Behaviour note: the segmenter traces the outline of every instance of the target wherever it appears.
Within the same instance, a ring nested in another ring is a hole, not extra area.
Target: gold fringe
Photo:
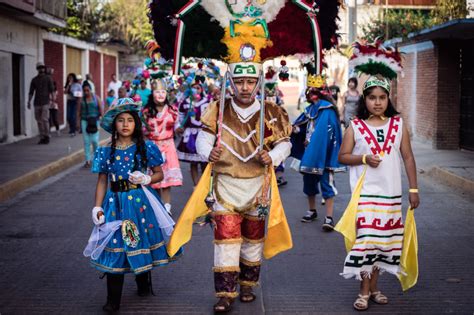
[[[240,215],[239,213],[231,211],[232,210],[217,210],[212,212],[214,216],[225,215]]]
[[[254,240],[243,237],[241,238],[243,238],[243,242],[253,244],[259,244],[264,242],[265,240],[265,238],[257,239],[259,240]]]
[[[223,266],[219,267],[213,267],[213,272],[223,273],[224,272],[240,272],[240,267],[238,266]]]
[[[257,286],[260,283],[253,281],[239,280],[239,284],[242,286],[246,286],[253,287]]]
[[[148,254],[150,253],[150,249],[141,249],[139,250],[138,250],[126,252],[127,256],[130,257],[142,254]]]
[[[240,295],[239,294],[238,292],[217,292],[216,291],[215,296],[219,298],[223,297],[232,298],[236,298]]]
[[[261,265],[261,261],[253,262],[247,260],[241,257],[240,260],[240,262],[247,266],[252,267],[256,266],[260,266]]]
[[[124,249],[122,248],[114,248],[106,247],[105,246],[104,251],[116,253],[120,252],[124,252]]]
[[[162,242],[155,244],[151,246],[150,245],[150,250],[155,250],[165,245],[165,243],[163,240]]]
[[[243,239],[241,238],[237,238],[239,239],[232,239],[216,240],[212,241],[217,245],[224,244],[239,244],[243,242]]]
[[[253,221],[265,221],[265,218],[260,218],[257,216],[253,216],[245,214],[244,217],[246,220]]]

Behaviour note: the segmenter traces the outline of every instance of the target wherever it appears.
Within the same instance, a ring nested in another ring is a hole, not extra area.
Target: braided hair
[[[144,138],[142,131],[142,125],[141,120],[138,113],[134,111],[128,111],[124,113],[130,114],[133,118],[135,123],[135,127],[132,135],[132,139],[136,145],[136,149],[134,154],[133,171],[139,170],[140,171],[145,172],[147,168],[147,153],[146,146]],[[115,161],[116,142],[118,138],[118,133],[116,129],[116,120],[119,115],[117,115],[114,120],[112,126],[111,147],[110,158],[112,165]],[[140,158],[137,158],[139,154]]]

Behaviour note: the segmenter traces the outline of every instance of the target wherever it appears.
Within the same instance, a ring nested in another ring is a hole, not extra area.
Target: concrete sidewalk
[[[2,167],[2,172],[0,172],[0,202],[4,201],[13,197],[20,192],[39,183],[47,178],[55,175],[75,165],[84,161],[83,138],[81,134],[71,137],[66,133],[62,133],[60,136],[54,135],[48,145],[37,145],[38,138],[36,137],[0,146],[0,164]],[[110,136],[102,130],[99,136],[102,142]]]
[[[413,140],[412,145],[419,173],[423,175],[429,176],[441,183],[453,187],[461,193],[468,194],[474,197],[474,152],[460,150],[456,151],[452,150],[436,150],[432,149],[431,144],[425,143],[417,140]]]

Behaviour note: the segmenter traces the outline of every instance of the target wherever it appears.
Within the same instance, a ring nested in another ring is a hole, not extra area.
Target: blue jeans
[[[320,184],[321,188],[322,195],[324,199],[328,199],[333,197],[337,195],[337,191],[334,180],[333,176],[333,172],[326,170],[325,169],[322,175],[310,174],[306,174],[308,173],[303,174],[303,184],[304,182],[303,192],[308,196],[314,196],[320,193],[318,188],[318,184]]]
[[[67,121],[69,125],[69,134],[72,134],[76,132],[77,116],[77,104],[76,100],[67,100]]]
[[[81,126],[84,142],[85,160],[88,161],[92,161],[91,147],[91,143],[93,147],[93,152],[95,152],[98,146],[99,140],[99,132],[98,130],[95,134],[90,134],[86,132],[87,125],[87,121],[85,120],[81,120]],[[99,131],[99,123],[99,122],[97,119],[97,125]]]

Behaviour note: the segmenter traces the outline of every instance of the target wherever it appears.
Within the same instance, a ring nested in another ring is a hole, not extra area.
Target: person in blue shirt
[[[147,88],[147,83],[145,79],[143,79],[140,81],[140,85],[136,91],[136,95],[137,93],[140,97],[142,102],[142,106],[144,106],[149,103],[148,102],[149,98],[151,94],[151,89]]]
[[[319,192],[318,185],[320,185],[322,195],[326,203],[326,215],[323,225],[323,230],[330,232],[334,229],[333,211],[334,203],[334,197],[338,194],[334,181],[334,172],[346,170],[338,162],[338,155],[342,139],[337,107],[332,102],[323,77],[319,75],[308,74],[306,94],[306,99],[309,104],[301,115],[295,121],[293,125],[293,133],[291,137],[292,147],[292,156],[300,161],[299,171],[303,174],[304,192],[307,196],[309,208],[306,215],[300,221],[305,222],[311,222],[317,219],[316,202],[316,196]]]

